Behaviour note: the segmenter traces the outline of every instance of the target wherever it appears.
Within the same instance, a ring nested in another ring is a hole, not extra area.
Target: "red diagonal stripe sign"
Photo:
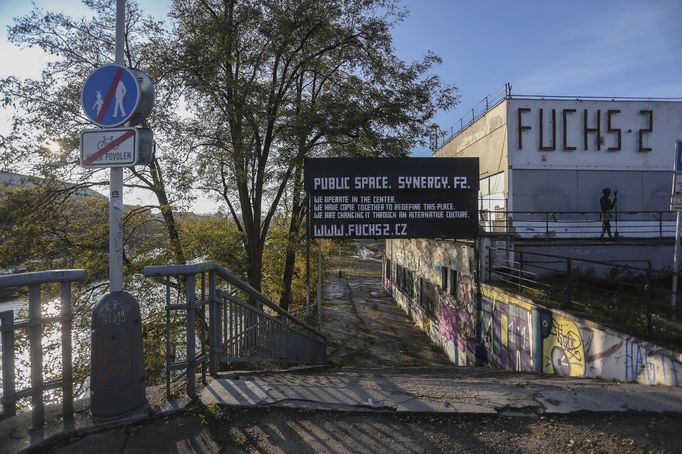
[[[96,118],[96,123],[101,123],[107,111],[112,99],[113,98],[124,71],[124,68],[118,67],[116,71],[113,79],[106,96],[104,100],[101,108]]]
[[[87,165],[91,164],[111,150],[124,142],[135,134],[135,130],[128,130],[121,135],[117,138],[105,146],[97,152],[87,158],[83,162]]]

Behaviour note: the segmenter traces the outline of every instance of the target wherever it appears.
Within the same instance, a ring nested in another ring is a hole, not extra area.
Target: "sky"
[[[580,0],[562,1],[540,0],[403,0],[402,4],[411,12],[393,31],[396,54],[408,61],[419,59],[429,50],[444,60],[434,71],[444,82],[458,86],[461,102],[455,109],[437,114],[436,121],[442,130],[447,130],[487,96],[502,93],[505,82],[511,84],[513,94],[574,96],[682,98],[682,0]],[[46,57],[37,49],[18,49],[6,41],[6,29],[14,17],[26,14],[31,10],[31,2],[24,0],[0,0],[0,62],[0,76],[37,77]],[[86,11],[78,0],[34,0],[39,7],[79,16]],[[167,0],[139,0],[142,7],[154,15],[163,16],[169,9]],[[431,156],[430,150],[421,147],[412,151],[414,156]],[[0,110],[0,134],[6,130],[6,117]]]

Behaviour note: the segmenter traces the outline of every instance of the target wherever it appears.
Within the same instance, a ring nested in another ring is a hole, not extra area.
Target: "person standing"
[[[127,90],[124,83],[121,81],[119,81],[114,95],[115,101],[113,117],[117,117],[118,112],[120,111],[122,117],[126,117],[126,113],[123,104],[123,100],[126,94]]]
[[[611,194],[610,188],[604,188],[602,197],[599,199],[601,211],[602,229],[600,237],[600,241],[604,239],[604,234],[607,233],[609,239],[613,239],[611,231],[611,226],[610,222],[612,217],[611,212],[615,205],[617,201],[617,191],[612,192],[614,195],[613,200],[610,198]]]

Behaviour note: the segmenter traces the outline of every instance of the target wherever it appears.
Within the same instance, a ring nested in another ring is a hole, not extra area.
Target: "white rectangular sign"
[[[670,210],[673,211],[682,211],[682,195],[673,195],[671,197]]]
[[[80,158],[81,166],[92,168],[123,167],[129,167],[137,164],[139,153],[139,137],[137,128],[118,128],[114,129],[103,129],[85,130],[81,132],[80,153]]]
[[[680,135],[680,125],[678,119],[682,117],[682,102],[646,100],[609,100],[531,99],[513,98],[509,103],[507,116],[509,165],[516,169],[530,169],[541,168],[591,170],[656,170],[671,171],[670,147]],[[497,126],[491,122],[487,127],[492,130]]]

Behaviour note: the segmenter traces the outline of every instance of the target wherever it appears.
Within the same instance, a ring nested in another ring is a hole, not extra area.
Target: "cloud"
[[[50,56],[37,47],[29,48],[20,48],[6,41],[0,41],[0,53],[4,61],[12,63],[5,65],[0,65],[0,78],[6,78],[12,75],[18,76],[21,78],[30,78],[34,79],[39,78],[43,67],[51,60]]]
[[[606,15],[596,18],[589,18],[580,24],[557,35],[557,52],[545,60],[545,64],[537,71],[525,74],[514,83],[515,91],[530,94],[553,94],[573,92],[598,87],[624,92],[617,95],[627,95],[633,88],[647,84],[650,79],[660,79],[659,71],[681,72],[682,68],[682,40],[677,33],[677,23],[682,15],[682,3],[675,1],[649,1],[635,4],[622,3],[623,9],[609,10]],[[675,84],[667,84],[649,88],[658,92],[655,96],[661,95],[660,90],[665,87],[675,89],[674,94],[681,95]],[[525,66],[531,68],[538,68],[537,64]],[[596,93],[580,93],[586,95]]]

